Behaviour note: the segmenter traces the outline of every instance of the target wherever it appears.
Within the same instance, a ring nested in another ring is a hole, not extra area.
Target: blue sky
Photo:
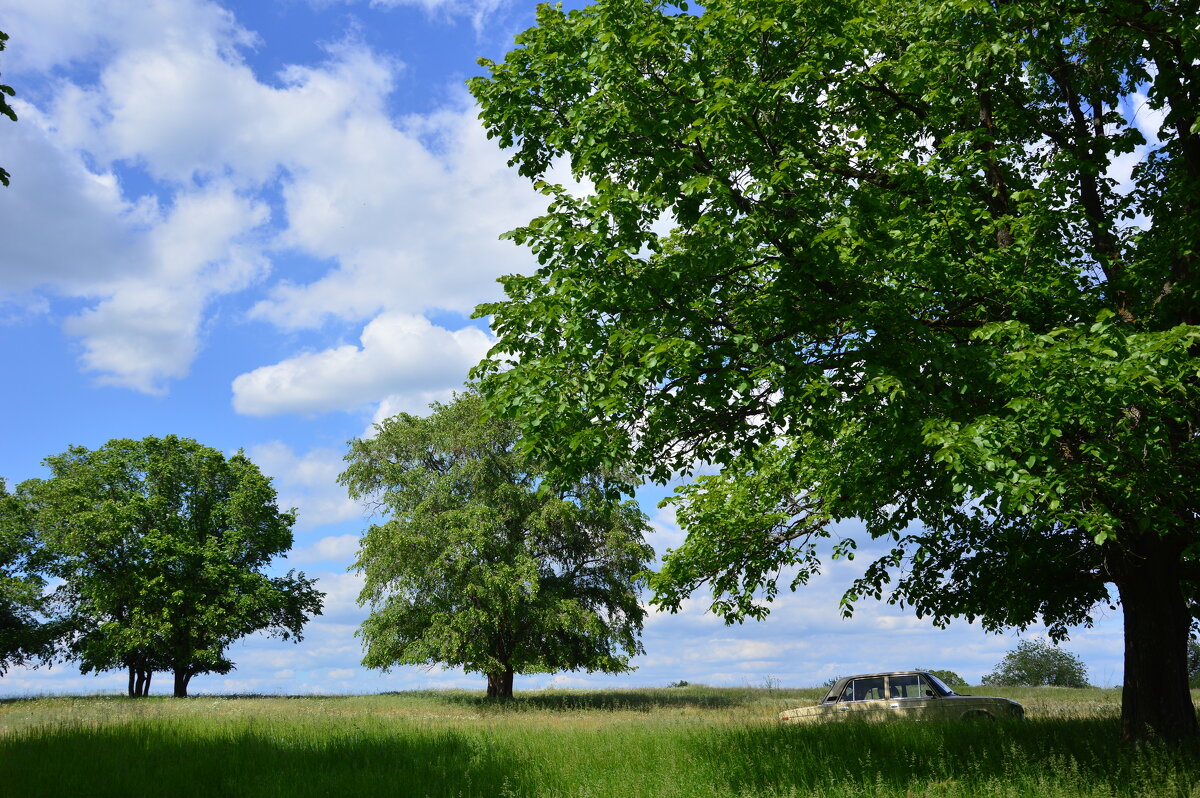
[[[0,60],[3,81],[16,87],[17,125],[0,119],[0,164],[12,173],[12,187],[0,190],[0,338],[8,384],[0,394],[0,474],[11,483],[44,474],[39,461],[73,444],[97,447],[112,438],[178,434],[229,452],[242,448],[275,480],[282,504],[299,508],[295,548],[285,563],[319,578],[328,605],[298,646],[252,636],[231,652],[239,668],[227,676],[196,677],[192,692],[343,693],[453,686],[481,688],[483,678],[451,669],[399,668],[386,675],[360,667],[358,577],[348,572],[366,516],[335,483],[346,442],[397,411],[419,412],[460,386],[491,340],[486,324],[468,318],[475,304],[499,298],[498,275],[532,269],[532,257],[497,236],[541,211],[541,199],[483,135],[464,84],[481,56],[499,59],[533,19],[534,3],[503,0],[263,0],[257,2],[48,0],[0,0],[0,28],[12,37]],[[780,597],[770,620],[729,627],[707,613],[699,595],[678,614],[650,616],[637,671],[619,676],[579,673],[517,677],[516,690],[553,686],[657,686],[679,680],[722,685],[812,685],[842,673],[921,666],[952,669],[975,682],[1016,644],[1015,632],[996,637],[963,622],[941,631],[897,608],[864,601],[852,621],[839,618],[836,600],[871,552],[865,545],[857,561],[832,563],[808,588]],[[82,676],[68,664],[34,670],[15,669],[0,680],[0,695],[121,691],[123,675]],[[1120,684],[1122,643],[1119,612],[1105,612],[1093,630],[1080,630],[1066,646],[1087,662],[1093,683]],[[653,487],[638,495],[656,530],[651,541],[660,553],[682,539],[672,515],[655,507],[666,489]]]

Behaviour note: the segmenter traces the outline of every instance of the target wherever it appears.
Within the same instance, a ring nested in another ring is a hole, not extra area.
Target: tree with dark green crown
[[[44,461],[52,476],[25,481],[17,487],[16,498],[49,559],[48,573],[62,581],[52,596],[55,614],[65,629],[66,656],[79,660],[82,672],[127,669],[130,696],[146,696],[154,672],[172,672],[174,696],[185,697],[192,677],[206,673],[228,673],[235,665],[225,654],[230,643],[258,631],[298,641],[309,616],[320,613],[323,595],[302,572],[269,577],[263,570],[291,548],[294,513],[279,510],[270,480],[241,452],[230,457],[190,439],[171,436],[139,440],[115,439],[93,451],[77,446]]]
[[[488,416],[478,395],[466,392],[447,404],[434,403],[427,418],[402,413],[377,424],[374,435],[351,441],[347,468],[340,478],[353,498],[373,501],[386,520],[365,530],[354,569],[365,577],[359,602],[371,609],[359,632],[365,647],[364,665],[375,668],[439,663],[486,675],[488,698],[512,698],[514,674],[547,673],[578,669],[616,673],[630,670],[629,657],[642,651],[639,639],[645,613],[637,598],[641,575],[654,551],[643,540],[648,521],[634,502],[615,499],[604,473],[587,474],[570,483],[546,483],[544,466],[521,450],[515,425]]]
[[[711,0],[692,12],[652,0],[599,0],[577,11],[544,4],[509,56],[469,84],[489,133],[548,197],[548,212],[508,235],[537,255],[537,272],[502,278],[507,299],[481,306],[500,339],[476,374],[496,411],[517,421],[532,454],[553,465],[555,478],[618,465],[657,482],[708,460],[722,469],[683,488],[672,499],[688,536],[652,581],[656,604],[673,609],[702,584],[712,591],[712,609],[732,620],[763,616],[784,572],[796,588],[816,572],[825,556],[852,556],[859,541],[835,535],[837,519],[860,518],[883,551],[844,595],[846,613],[860,596],[885,597],[941,624],[962,616],[992,631],[1044,622],[1055,640],[1091,620],[1097,604],[1121,603],[1126,638],[1122,725],[1126,738],[1192,739],[1199,732],[1187,685],[1188,598],[1200,577],[1200,66],[1197,2],[910,0]],[[582,182],[569,188],[548,181],[560,161]]]

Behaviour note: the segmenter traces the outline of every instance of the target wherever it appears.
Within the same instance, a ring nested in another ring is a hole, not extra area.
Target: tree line
[[[477,392],[467,391],[448,404],[433,403],[426,418],[402,413],[377,425],[372,436],[351,441],[342,480],[351,496],[374,504],[382,519],[365,530],[353,569],[365,576],[360,602],[371,610],[359,631],[368,667],[445,664],[486,675],[488,697],[512,697],[514,675],[567,670],[622,672],[642,649],[639,638],[646,612],[639,599],[653,551],[643,538],[649,523],[634,501],[622,499],[602,472],[568,484],[547,482],[545,467],[521,448],[515,424],[490,416]],[[322,595],[302,572],[270,577],[263,570],[291,548],[295,512],[279,510],[271,482],[241,451],[229,458],[188,438],[115,439],[94,450],[76,446],[43,462],[51,476],[23,481],[12,490],[0,479],[0,675],[11,665],[75,661],[84,673],[126,669],[129,696],[147,696],[155,672],[172,673],[174,696],[185,696],[193,676],[232,670],[226,651],[231,642],[258,631],[299,642],[305,621],[322,610]]]

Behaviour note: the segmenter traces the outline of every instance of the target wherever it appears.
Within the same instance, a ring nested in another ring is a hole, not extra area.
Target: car
[[[942,719],[1020,719],[1024,717],[1024,709],[1020,703],[1005,698],[957,694],[933,674],[923,671],[902,671],[851,676],[838,679],[818,705],[786,710],[778,717],[784,723],[817,723],[849,719],[869,721],[896,719],[929,720]]]

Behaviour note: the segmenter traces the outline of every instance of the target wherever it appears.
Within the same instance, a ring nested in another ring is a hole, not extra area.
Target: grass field
[[[503,705],[488,704],[479,693],[448,691],[341,697],[203,697],[189,698],[57,697],[0,700],[0,795],[31,796],[567,796],[905,796],[1200,796],[1200,752],[1156,745],[1124,746],[1118,743],[1119,690],[987,690],[1025,703],[1026,722],[845,724],[782,727],[773,720],[778,710],[815,702],[823,691],[758,688],[726,689],[693,687],[638,690],[531,692]]]

